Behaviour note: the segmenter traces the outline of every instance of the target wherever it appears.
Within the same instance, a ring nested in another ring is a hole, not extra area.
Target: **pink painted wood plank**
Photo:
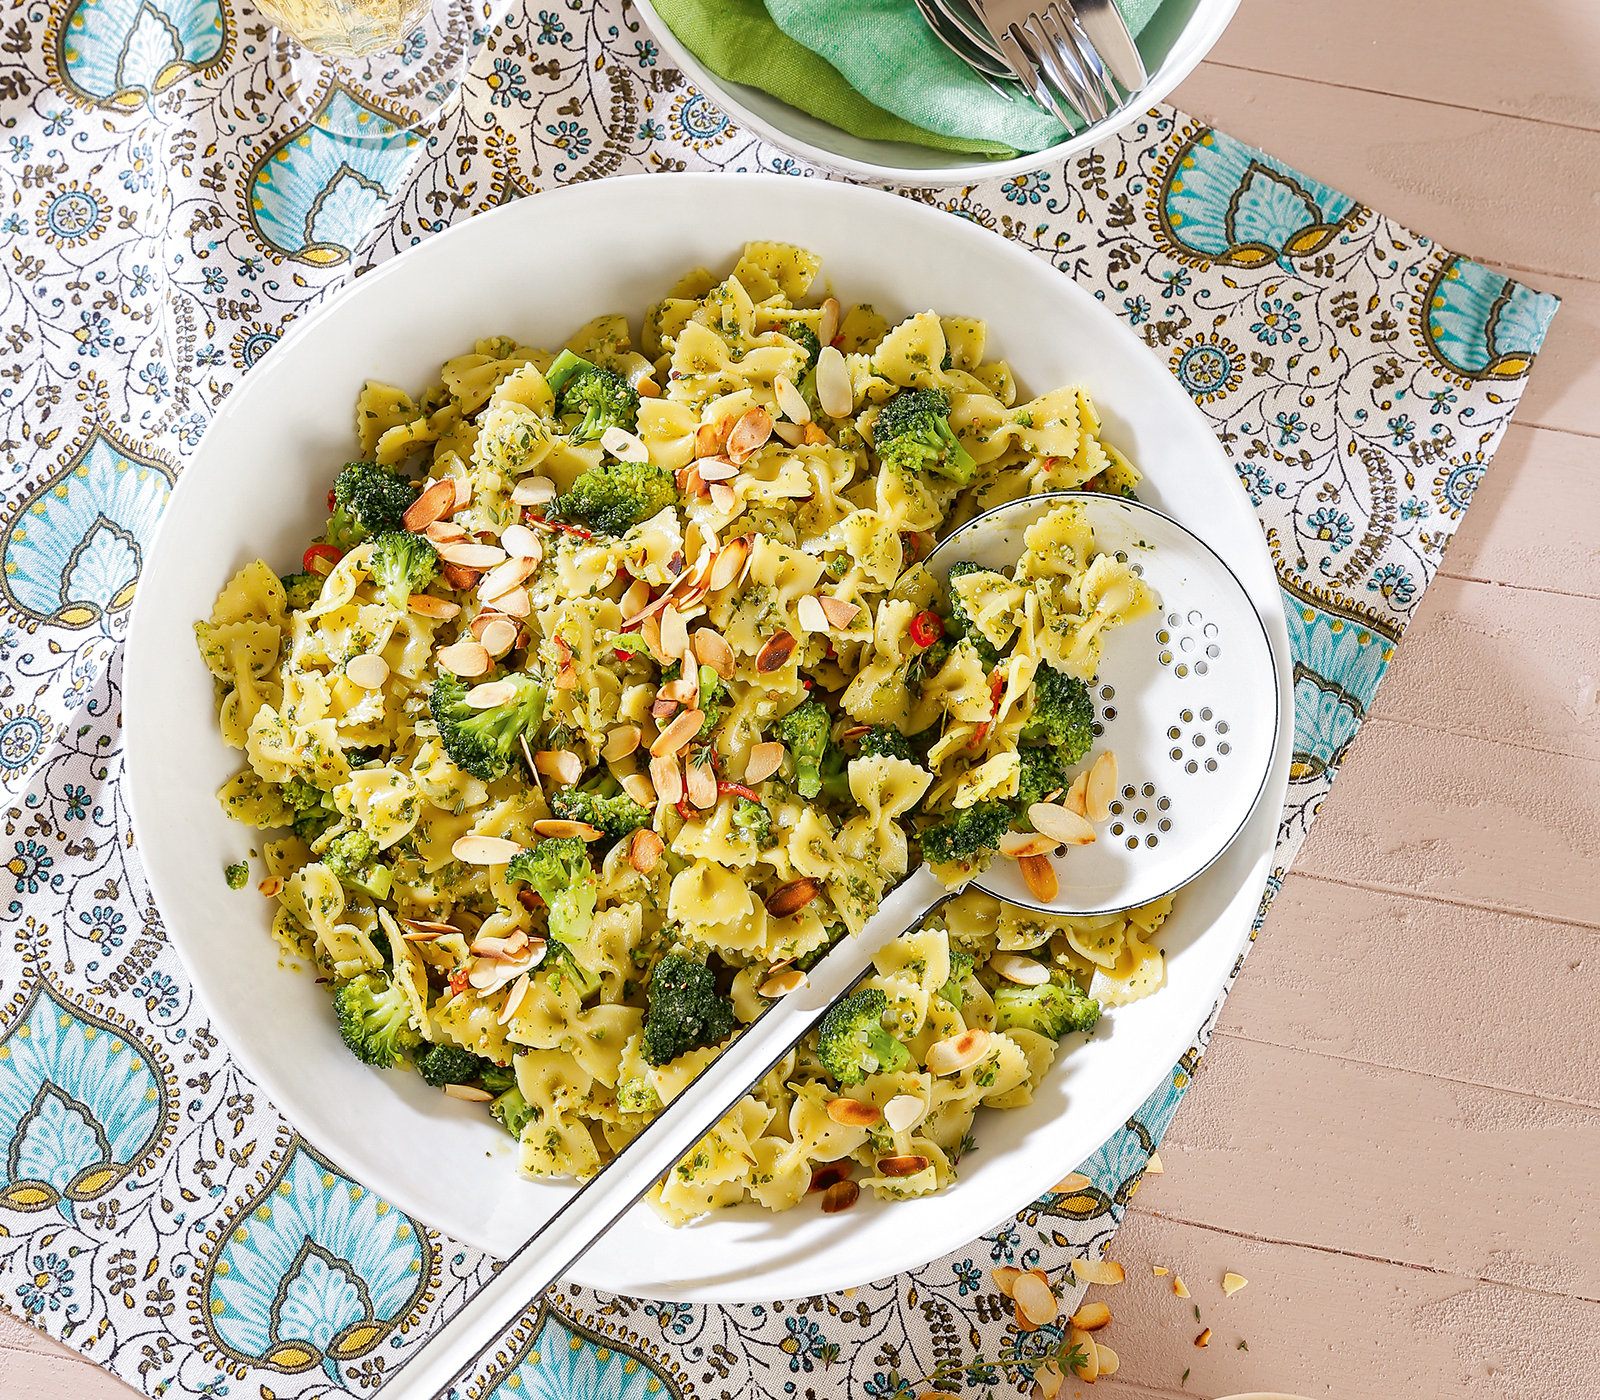
[[[1128,1269],[1128,1283],[1088,1293],[1111,1306],[1114,1322],[1101,1334],[1122,1360],[1117,1376],[1092,1388],[1067,1386],[1061,1394],[1090,1400],[1142,1400],[1149,1394],[1207,1399],[1241,1392],[1275,1391],[1340,1400],[1433,1400],[1446,1395],[1464,1400],[1569,1400],[1593,1394],[1600,1306],[1592,1301],[1555,1297],[1312,1247],[1257,1243],[1189,1223],[1183,1218],[1192,1207],[1210,1206],[1215,1191],[1174,1161],[1164,1177],[1147,1179],[1116,1239],[1113,1253]],[[1177,1266],[1194,1294],[1190,1303],[1173,1298],[1167,1280],[1150,1276],[1152,1262]],[[1229,1299],[1220,1294],[1220,1277],[1230,1268],[1250,1279],[1249,1286]],[[1251,1192],[1254,1172],[1228,1183],[1227,1195]],[[1206,1323],[1215,1330],[1211,1346],[1196,1350],[1192,1339]],[[1206,1102],[1190,1100],[1179,1119],[1207,1116]],[[1329,1168],[1320,1185],[1337,1186]]]
[[[1571,434],[1527,428],[1516,421],[1512,424],[1443,559],[1443,574],[1600,599],[1600,443]]]
[[[1219,1032],[1233,1038],[1290,1047],[1600,1109],[1600,1086],[1593,1075],[1594,1007],[1600,1004],[1600,948],[1594,930],[1364,890],[1291,873],[1219,1020]],[[1402,989],[1427,987],[1429,1015],[1406,1012]],[[1588,1193],[1590,1210],[1600,1214],[1600,1188]]]
[[[1481,109],[1600,131],[1600,9],[1585,0],[1545,0],[1521,6],[1482,5],[1445,8],[1435,4],[1396,4],[1391,0],[1340,0],[1339,6],[1279,0],[1244,0],[1235,19],[1207,60],[1365,90]]]
[[[0,1395],[7,1400],[125,1400],[139,1393],[97,1367],[77,1364],[74,1358],[58,1355],[43,1355],[0,1349]]]

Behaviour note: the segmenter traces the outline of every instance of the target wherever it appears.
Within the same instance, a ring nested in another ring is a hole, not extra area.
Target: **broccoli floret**
[[[244,888],[249,879],[249,867],[247,861],[242,861],[225,865],[224,870],[226,885],[232,890],[238,890]]]
[[[325,534],[326,542],[347,551],[370,537],[404,529],[403,514],[416,498],[411,485],[397,474],[372,462],[355,462],[347,465],[336,477],[334,485],[335,509]]]
[[[505,1092],[514,1086],[517,1082],[514,1068],[510,1065],[502,1066],[491,1060],[485,1059],[481,1061],[483,1086],[488,1091],[497,1095]]]
[[[599,829],[612,838],[623,838],[651,821],[651,811],[628,796],[615,777],[606,772],[580,785],[557,790],[551,797],[551,808],[560,819],[584,822]]]
[[[282,785],[281,792],[284,800],[295,812],[292,824],[294,833],[310,844],[340,817],[332,801],[331,795],[304,778],[292,776]]]
[[[353,1054],[365,1064],[388,1069],[400,1062],[401,1052],[422,1043],[420,1035],[410,1028],[410,1010],[403,991],[383,973],[364,973],[340,986],[333,995],[342,1039]]]
[[[371,577],[374,584],[381,589],[390,605],[402,612],[406,611],[410,594],[423,592],[438,572],[439,556],[433,544],[423,536],[403,531],[383,534],[377,541],[371,563]]]
[[[1048,795],[1068,787],[1071,783],[1070,764],[1063,759],[1057,751],[1049,748],[1024,748],[1019,751],[1020,767],[1019,786],[1014,805],[1019,816],[1025,815],[1030,805],[1047,800]]]
[[[675,479],[671,472],[651,462],[611,461],[581,473],[569,491],[557,498],[554,504],[557,518],[578,523],[604,534],[620,536],[636,524],[677,503]]]
[[[905,736],[893,725],[874,725],[859,740],[858,756],[863,758],[876,757],[888,757],[914,762],[911,747]]]
[[[1047,663],[1041,663],[1032,681],[1032,710],[1018,737],[1023,742],[1044,742],[1050,744],[1066,764],[1073,764],[1082,759],[1092,746],[1095,706],[1084,682],[1057,670]]]
[[[899,392],[883,404],[872,426],[874,445],[884,464],[907,475],[926,470],[964,485],[970,484],[976,471],[976,463],[963,447],[948,425],[949,399],[941,392],[929,389],[910,389]]]
[[[802,375],[816,368],[822,346],[816,332],[806,325],[801,323],[791,325],[787,332],[789,338],[802,347],[806,351],[807,360]]]
[[[387,898],[391,888],[392,876],[388,868],[377,861],[377,847],[371,836],[357,828],[340,834],[322,855],[322,862],[348,887],[360,890],[377,899]]]
[[[830,744],[821,766],[821,791],[827,798],[837,801],[853,803],[854,798],[849,785],[848,768],[849,756],[838,745]]]
[[[859,1084],[870,1074],[897,1069],[911,1060],[909,1050],[882,1028],[881,1018],[887,1007],[887,998],[880,988],[865,988],[838,1002],[827,1012],[820,1025],[818,1039],[818,1055],[824,1067],[842,1085]]]
[[[624,1113],[654,1113],[662,1107],[661,1100],[654,1087],[646,1077],[622,1079],[617,1086],[616,1099],[618,1109]]]
[[[520,852],[508,864],[507,879],[526,881],[548,906],[549,932],[552,940],[572,946],[582,946],[590,928],[597,897],[597,880],[584,842],[575,836],[542,840],[533,849]]]
[[[972,972],[974,965],[974,959],[972,955],[957,947],[951,946],[949,950],[950,973],[946,983],[940,989],[937,994],[959,1010],[965,998],[963,985]]]
[[[1058,1039],[1072,1032],[1089,1032],[1094,1029],[1101,1011],[1099,1002],[1085,995],[1073,984],[1063,986],[1053,981],[1035,986],[1002,983],[994,993],[998,1027],[1002,1030],[1017,1028],[1027,1029]]]
[[[633,432],[636,424],[640,396],[620,375],[575,356],[564,352],[551,367],[551,377],[546,379],[557,392],[556,409],[558,416],[567,417],[582,414],[582,419],[570,434],[572,441],[581,443],[598,440],[609,427],[617,426]]]
[[[817,797],[822,785],[821,763],[828,749],[831,720],[827,710],[820,702],[808,701],[778,720],[772,728],[773,736],[786,744],[796,765],[796,788],[803,798]]]
[[[533,1110],[517,1087],[513,1086],[490,1102],[490,1112],[502,1125],[511,1136],[520,1139],[524,1127],[533,1118]]]
[[[430,693],[430,711],[450,760],[461,770],[488,782],[504,775],[519,734],[535,732],[542,718],[545,698],[544,689],[528,675],[516,672],[503,678],[516,689],[513,698],[505,704],[476,710],[465,703],[466,689],[456,677],[441,672]]]
[[[951,565],[948,576],[951,615],[946,627],[946,635],[954,642],[964,637],[972,643],[986,671],[998,664],[999,654],[997,650],[974,624],[954,586],[955,580],[976,573],[994,573],[970,561],[961,561]]]
[[[441,1088],[445,1085],[469,1083],[480,1078],[490,1062],[468,1050],[450,1044],[433,1044],[415,1060],[415,1065],[424,1082],[432,1087]]]
[[[955,812],[951,816],[922,830],[919,835],[924,857],[933,865],[970,862],[998,849],[1000,838],[1011,828],[1012,814],[1009,802],[985,801]]]
[[[319,600],[324,580],[321,576],[306,571],[283,576],[281,582],[286,592],[286,605],[288,609],[297,611],[306,609],[312,606]]]
[[[741,797],[736,800],[732,815],[733,825],[747,838],[755,842],[758,849],[764,851],[777,844],[772,832],[772,817],[764,803],[751,801]]]
[[[737,1019],[730,999],[716,993],[714,972],[705,966],[681,955],[669,954],[660,959],[652,970],[648,990],[648,1007],[642,1031],[642,1052],[648,1064],[660,1066],[695,1048],[722,1043],[733,1030]]]

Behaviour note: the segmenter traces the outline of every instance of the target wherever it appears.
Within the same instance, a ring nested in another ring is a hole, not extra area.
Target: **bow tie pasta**
[[[724,279],[697,268],[644,314],[637,338],[624,315],[600,315],[555,350],[496,335],[449,361],[422,393],[369,382],[356,403],[358,460],[335,475],[327,526],[287,577],[256,560],[226,584],[196,638],[217,687],[219,730],[244,763],[218,794],[230,814],[263,831],[274,935],[286,956],[328,979],[344,1041],[367,1065],[414,1069],[446,1094],[483,1105],[519,1142],[519,1169],[532,1176],[591,1176],[834,942],[859,929],[920,855],[956,885],[987,861],[1037,801],[1074,802],[1093,740],[1085,692],[1106,634],[1154,605],[1135,568],[1101,553],[1076,506],[1054,508],[1027,532],[1025,555],[1008,574],[957,566],[944,586],[917,563],[948,530],[999,502],[1057,488],[1132,493],[1139,473],[1106,442],[1085,392],[1073,385],[1025,402],[978,320],[923,311],[891,326],[869,307],[808,302],[819,260],[798,247],[752,242]],[[881,952],[871,973],[651,1194],[673,1223],[746,1200],[780,1211],[814,1190],[835,1210],[861,1189],[895,1200],[943,1188],[971,1143],[977,1109],[1027,1104],[1066,1037],[1092,1030],[1100,1008],[1155,991],[1165,970],[1152,940],[1172,901],[1100,920],[1042,918],[968,892]]]

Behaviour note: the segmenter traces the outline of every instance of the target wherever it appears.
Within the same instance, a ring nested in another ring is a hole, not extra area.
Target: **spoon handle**
[[[516,1319],[698,1142],[860,978],[880,948],[914,926],[951,893],[922,865],[891,893],[857,936],[845,938],[809,972],[807,984],[774,1002],[590,1181],[573,1194],[504,1264],[488,1283],[419,1351],[400,1366],[383,1387],[384,1400],[432,1400],[462,1378]]]

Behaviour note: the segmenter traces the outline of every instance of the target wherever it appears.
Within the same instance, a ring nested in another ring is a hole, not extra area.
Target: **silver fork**
[[[1017,80],[1010,67],[998,53],[979,43],[969,31],[939,8],[934,0],[913,0],[916,6],[935,36],[963,62],[967,64],[994,92],[1009,102],[1015,100],[1011,88]]]

